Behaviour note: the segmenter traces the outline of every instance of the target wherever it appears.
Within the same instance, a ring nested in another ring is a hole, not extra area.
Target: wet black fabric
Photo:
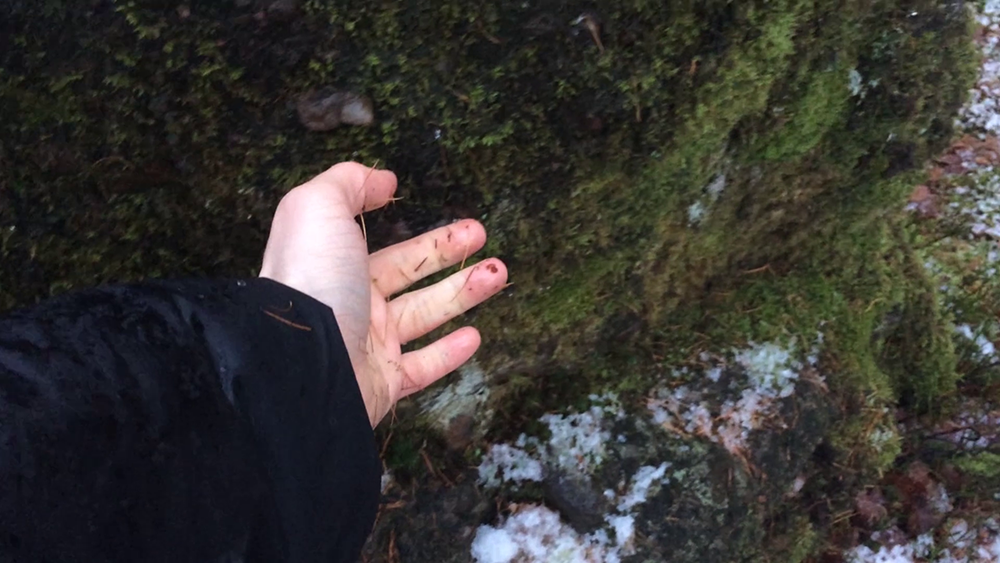
[[[309,297],[270,280],[160,282],[95,289],[66,296],[0,317],[0,562],[179,562],[246,563],[355,561],[374,520],[378,501],[380,468],[372,431],[332,310]]]

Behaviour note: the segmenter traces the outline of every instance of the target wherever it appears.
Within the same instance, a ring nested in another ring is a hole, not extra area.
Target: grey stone
[[[559,511],[575,530],[581,533],[590,533],[604,525],[604,515],[610,512],[612,506],[595,485],[593,480],[586,476],[573,474],[549,468],[546,473],[543,483],[546,500]]]
[[[345,97],[340,116],[341,122],[349,125],[364,126],[370,125],[374,121],[373,107],[372,102],[368,97],[353,94],[349,94]]]
[[[297,101],[296,108],[300,122],[308,129],[314,131],[326,131],[334,129],[341,124],[356,125],[370,125],[374,119],[372,103],[370,99],[364,96],[327,87],[319,90],[313,90],[301,96]]]

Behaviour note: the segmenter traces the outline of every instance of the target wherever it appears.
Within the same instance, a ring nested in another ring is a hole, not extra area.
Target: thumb
[[[308,182],[307,186],[318,188],[322,191],[336,197],[345,204],[352,216],[381,207],[391,200],[397,186],[397,178],[393,172],[386,170],[380,170],[354,162],[344,162],[333,166]]]

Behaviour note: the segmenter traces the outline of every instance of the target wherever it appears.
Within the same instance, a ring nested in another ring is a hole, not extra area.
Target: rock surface
[[[255,275],[273,209],[285,192],[338,160],[355,159],[397,171],[402,202],[365,217],[372,248],[458,217],[480,217],[491,236],[485,253],[503,257],[515,284],[467,319],[484,334],[476,382],[459,373],[398,410],[399,421],[379,435],[398,484],[387,495],[368,561],[467,561],[479,525],[501,526],[519,512],[510,503],[596,514],[590,493],[564,494],[533,480],[519,490],[483,491],[473,469],[496,443],[513,444],[522,432],[543,441],[557,418],[590,411],[589,394],[617,393],[628,415],[577,454],[606,453],[589,477],[595,491],[624,495],[641,467],[665,468],[669,483],[617,517],[633,517],[635,557],[658,561],[804,560],[853,545],[841,515],[884,474],[902,450],[894,408],[925,409],[958,388],[955,336],[902,212],[924,162],[941,152],[975,72],[966,3],[937,0],[711,0],[666,5],[639,0],[583,2],[245,2],[192,4],[182,20],[175,3],[34,3],[14,0],[0,7],[0,256],[1,309],[28,303],[75,287],[150,277]],[[826,336],[817,358],[818,383],[801,371],[790,396],[775,388],[765,410],[746,392],[749,375],[732,365],[713,382],[706,369],[754,342],[797,342],[803,366],[819,330]],[[658,421],[647,405],[685,386],[690,394]]]

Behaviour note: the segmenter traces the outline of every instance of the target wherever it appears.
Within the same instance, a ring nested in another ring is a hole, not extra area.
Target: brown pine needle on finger
[[[469,243],[468,245],[468,241],[465,245],[465,247],[462,261],[460,266],[460,270],[464,269],[466,261],[468,257]]]
[[[370,177],[374,172],[376,170],[379,163],[379,159],[376,159],[375,163],[372,166],[368,172],[359,190],[359,195],[363,194],[363,191]],[[362,213],[365,211],[364,204],[362,208]]]
[[[454,296],[451,301],[453,301],[459,297],[461,293],[465,288],[468,284],[473,274],[478,268],[478,265],[471,269],[464,283],[459,289]]]
[[[364,239],[366,243],[368,242],[366,225],[364,219],[365,206],[364,201],[364,189],[370,177],[377,168],[379,161],[377,158],[374,164],[373,164],[362,183],[358,195],[362,197],[362,209],[359,215]]]

